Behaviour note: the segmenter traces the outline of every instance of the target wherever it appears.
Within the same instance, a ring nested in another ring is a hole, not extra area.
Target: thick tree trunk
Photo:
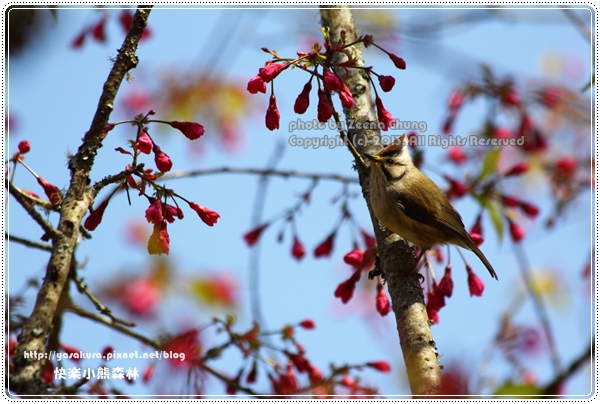
[[[92,124],[76,154],[70,160],[71,179],[69,187],[61,206],[58,228],[48,235],[52,240],[52,250],[43,283],[38,293],[32,313],[24,324],[18,339],[14,361],[16,374],[9,379],[9,389],[19,394],[47,394],[46,385],[41,378],[41,372],[47,361],[46,343],[52,330],[52,326],[62,293],[68,280],[68,276],[75,248],[80,238],[80,228],[82,220],[94,200],[95,191],[88,186],[90,180],[89,176],[96,156],[104,138],[103,132],[113,108],[115,98],[119,88],[128,71],[136,67],[138,62],[136,52],[140,37],[146,26],[152,6],[139,6],[127,35],[120,49],[104,86]]]
[[[413,396],[421,396],[435,394],[439,388],[441,375],[437,352],[431,332],[419,276],[414,269],[415,261],[412,249],[403,239],[387,230],[379,223],[372,210],[369,197],[369,172],[357,164],[360,182],[373,224],[379,250],[380,268],[385,275],[396,319],[399,338],[406,366],[406,370]],[[337,72],[342,78],[346,74],[345,81],[352,93],[355,103],[351,109],[345,109],[347,128],[350,122],[377,122],[374,102],[371,96],[370,82],[366,78],[363,72],[356,69],[341,69]],[[331,40],[333,47],[340,39],[340,32],[345,31],[346,43],[352,42],[358,37],[349,6],[321,6],[322,26],[330,29]],[[367,139],[367,143],[354,142],[356,149],[360,152],[376,153],[379,148],[373,140],[381,134],[376,130],[348,130],[349,139]],[[354,58],[363,66],[362,52],[358,45],[349,49]],[[398,80],[401,88],[401,72]]]

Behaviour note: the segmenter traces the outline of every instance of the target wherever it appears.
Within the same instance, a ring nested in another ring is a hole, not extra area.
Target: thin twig
[[[533,300],[535,309],[540,319],[550,350],[551,358],[556,374],[560,374],[562,370],[560,364],[560,360],[550,325],[549,319],[545,305],[543,301],[540,297],[533,289],[532,280],[529,261],[521,244],[515,244],[515,252],[517,256],[521,274],[527,290]]]
[[[106,186],[122,181],[126,176],[131,174],[135,172],[142,172],[144,167],[144,163],[142,163],[135,166],[136,167],[131,167],[117,174],[107,176],[101,180],[95,183],[92,188],[96,191],[96,193]]]
[[[241,391],[250,395],[255,396],[258,398],[263,398],[260,396],[265,396],[260,394],[249,388],[241,386],[241,385],[230,378],[222,374],[210,367],[200,363],[199,368],[209,373],[218,379],[222,381],[236,390]]]
[[[38,206],[46,210],[58,212],[60,211],[60,205],[55,205],[45,200],[36,198],[29,194],[17,188],[20,192],[23,197],[29,202]]]
[[[250,306],[253,317],[261,327],[265,328],[266,326],[262,313],[260,297],[260,243],[251,250],[249,258],[249,270]],[[252,209],[251,224],[251,228],[256,228],[262,221],[269,182],[270,177],[266,174],[260,177],[255,196]],[[284,150],[284,143],[278,142],[267,163],[267,170],[273,171],[283,156]]]
[[[316,180],[330,180],[348,183],[358,183],[358,179],[354,177],[350,177],[338,174],[314,173],[303,172],[294,170],[255,169],[251,168],[243,168],[221,167],[222,168],[203,169],[199,170],[181,171],[169,173],[161,177],[161,179],[171,179],[184,178],[207,175],[224,173],[237,174],[251,174],[265,176],[276,176],[286,178],[294,177],[299,178],[304,178]]]
[[[65,310],[103,324],[117,331],[136,339],[146,345],[158,350],[163,350],[164,347],[158,342],[140,334],[128,328],[110,321],[104,317],[94,313],[93,313],[73,304]],[[251,395],[259,395],[251,389],[241,386],[228,377],[222,374],[203,363],[198,366],[199,367],[199,368],[240,391],[244,392]]]
[[[126,321],[115,316],[110,309],[101,303],[99,299],[92,295],[83,279],[77,276],[74,276],[73,279],[76,284],[79,291],[87,296],[90,301],[94,304],[99,312],[105,315],[110,318],[113,322],[121,324],[125,326],[131,327],[135,327],[137,325],[135,323]]]
[[[136,339],[145,344],[156,349],[161,350],[163,348],[160,343],[142,335],[132,330],[132,329],[116,323],[98,314],[90,312],[74,304],[72,304],[64,310],[77,314],[81,317],[90,319],[99,323],[101,323],[117,331]]]
[[[16,236],[5,233],[5,239],[11,241],[24,245],[28,247],[36,248],[42,250],[48,251],[52,251],[52,247],[50,244],[29,240]]]
[[[65,386],[61,387],[58,388],[51,393],[52,396],[72,395],[77,392],[77,390],[85,384],[90,381],[90,378],[86,378],[84,377],[73,384],[69,386]]]
[[[19,189],[11,183],[8,183],[10,195],[11,193],[19,203],[26,211],[42,228],[45,231],[46,235],[53,239],[57,238],[60,234],[58,230],[45,220],[40,213],[36,211],[34,207],[30,205],[29,201],[25,197],[21,190]]]

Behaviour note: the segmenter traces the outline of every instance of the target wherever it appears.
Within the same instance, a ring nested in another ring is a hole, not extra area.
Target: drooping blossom
[[[314,252],[314,256],[318,258],[321,257],[326,257],[330,255],[333,249],[334,244],[335,232],[333,232],[321,243],[315,248]]]
[[[294,107],[294,112],[298,114],[304,114],[308,108],[310,103],[309,95],[312,88],[311,80],[304,85],[302,92],[298,96],[295,102]]]
[[[261,77],[257,75],[250,79],[247,86],[247,91],[251,93],[252,94],[256,94],[259,92],[266,94],[266,85],[262,78]]]
[[[391,91],[395,84],[395,78],[392,76],[385,75],[381,75],[377,77],[379,78],[378,79],[381,87],[384,92],[388,92]]]
[[[317,108],[317,113],[318,111],[317,117],[318,121],[322,123],[326,123],[330,119],[333,114],[333,108],[326,96],[324,91],[320,87],[318,90],[318,96],[319,100]]]
[[[171,121],[169,124],[174,128],[180,130],[184,135],[186,137],[191,140],[195,140],[199,138],[204,135],[205,131],[204,127],[200,124],[195,122],[187,122]]]
[[[466,267],[468,275],[468,281],[469,291],[471,296],[481,296],[484,290],[485,285],[483,281],[473,272],[471,268],[467,265]]]
[[[269,106],[266,113],[265,120],[267,128],[272,131],[279,128],[280,118],[280,114],[277,108],[275,95],[270,95]]]
[[[221,217],[218,213],[208,208],[201,206],[194,202],[189,202],[189,206],[196,212],[204,223],[212,227],[217,221]]]

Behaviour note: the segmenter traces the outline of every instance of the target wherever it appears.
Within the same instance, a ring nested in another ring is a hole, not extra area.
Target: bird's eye
[[[386,163],[391,165],[392,164],[394,163],[394,160],[390,158],[389,157],[386,161]]]

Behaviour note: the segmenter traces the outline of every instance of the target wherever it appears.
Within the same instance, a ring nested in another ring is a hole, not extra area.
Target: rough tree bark
[[[46,361],[39,358],[45,358],[45,346],[52,329],[52,325],[63,290],[68,280],[68,276],[75,249],[81,236],[79,231],[82,220],[94,200],[96,192],[90,185],[90,174],[95,158],[104,138],[103,132],[113,108],[114,101],[119,88],[128,71],[136,67],[139,60],[135,54],[141,35],[145,28],[152,6],[139,6],[134,16],[133,21],[106,81],[90,128],[83,138],[82,143],[77,152],[69,161],[71,176],[69,187],[61,206],[59,221],[56,231],[46,235],[52,238],[52,250],[42,286],[39,290],[33,310],[23,327],[17,339],[16,352],[13,360],[16,372],[9,380],[9,390],[24,395],[48,394],[47,387],[40,376]],[[38,354],[37,359],[31,356],[32,352]]]
[[[437,353],[424,303],[424,298],[419,276],[414,269],[415,260],[412,248],[400,237],[384,228],[377,220],[370,205],[369,192],[369,172],[357,163],[360,184],[368,207],[377,240],[380,263],[380,268],[385,275],[397,324],[398,334],[411,390],[413,396],[422,396],[435,394],[440,386],[441,374]],[[345,77],[345,81],[352,93],[355,103],[351,109],[344,109],[347,125],[350,121],[359,122],[377,122],[374,102],[371,96],[370,83],[361,69],[339,69],[336,73],[341,77]],[[331,40],[333,47],[340,39],[340,31],[345,31],[347,44],[354,41],[358,37],[350,8],[346,6],[321,6],[322,26],[330,29]],[[348,130],[349,139],[367,139],[366,145],[353,142],[358,152],[376,153],[380,147],[373,140],[381,134],[378,130]],[[360,65],[364,66],[361,50],[358,45],[350,48],[350,52]],[[401,72],[398,81],[402,82]]]

